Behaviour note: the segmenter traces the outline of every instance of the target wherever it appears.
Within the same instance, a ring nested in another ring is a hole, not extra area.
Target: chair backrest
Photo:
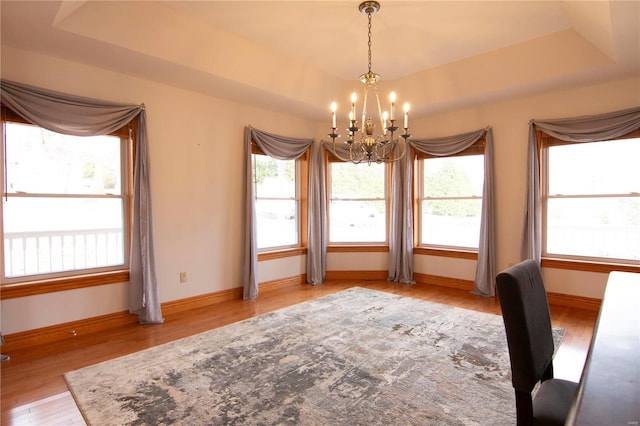
[[[513,386],[518,391],[532,391],[536,383],[540,381],[545,373],[553,370],[547,370],[552,364],[554,347],[548,301],[539,264],[533,260],[525,260],[499,273],[496,278],[497,291],[501,307],[506,332],[511,365]]]

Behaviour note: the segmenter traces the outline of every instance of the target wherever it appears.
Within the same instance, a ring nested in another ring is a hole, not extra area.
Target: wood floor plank
[[[422,284],[410,285],[378,281],[332,281],[318,286],[298,285],[271,289],[261,293],[257,300],[249,301],[239,300],[201,307],[189,311],[166,315],[164,323],[159,325],[145,325],[131,324],[118,327],[91,335],[81,335],[50,344],[11,353],[11,360],[0,363],[1,389],[1,424],[6,425],[83,425],[84,421],[72,398],[62,377],[63,373],[205,331],[352,287],[359,286],[450,305],[500,315],[500,307],[497,299],[473,295],[465,290]],[[567,328],[567,333],[555,360],[556,376],[575,381],[579,380],[597,317],[597,312],[557,306],[551,306],[553,326]]]

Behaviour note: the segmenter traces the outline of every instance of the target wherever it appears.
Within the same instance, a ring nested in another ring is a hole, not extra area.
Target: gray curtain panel
[[[521,259],[533,259],[539,262],[542,254],[541,203],[539,165],[536,131],[539,130],[560,140],[577,143],[592,142],[616,139],[640,128],[640,106],[628,109],[596,115],[592,115],[570,118],[543,120],[532,119],[529,124],[526,203],[521,252]]]
[[[85,98],[46,90],[9,81],[1,80],[1,101],[24,118],[39,126],[59,133],[78,136],[91,136],[107,134],[119,129],[138,117],[137,146],[134,170],[133,224],[130,257],[130,312],[138,315],[141,323],[163,323],[158,293],[155,264],[151,202],[149,159],[145,105],[127,105]]]
[[[404,157],[392,164],[391,201],[389,238],[388,280],[403,283],[414,284],[413,276],[414,268],[413,245],[413,215],[412,190],[412,162],[411,147],[407,143]]]
[[[245,228],[243,270],[243,298],[246,300],[258,298],[257,267],[257,253],[255,203],[252,170],[251,143],[255,142],[265,154],[280,160],[293,160],[301,157],[313,143],[313,139],[303,139],[280,136],[255,129],[250,126],[246,126],[244,133],[245,157],[245,186],[246,190],[245,201]]]
[[[306,270],[307,274],[307,282],[314,285],[320,284],[324,281],[326,274],[327,235],[326,212],[326,183],[325,174],[324,151],[321,144],[315,144],[310,157],[309,172],[308,219],[308,244]]]
[[[484,153],[484,178],[480,233],[479,242],[478,259],[473,293],[490,297],[495,296],[495,278],[496,274],[495,241],[494,174],[493,138],[491,127],[458,135],[439,138],[425,139],[411,139],[410,144],[413,149],[432,155],[443,156],[455,154],[466,149],[484,136],[486,141]],[[403,189],[407,192],[411,191],[411,180],[405,180]],[[411,174],[412,161],[407,162],[408,175]],[[404,252],[394,253],[390,252],[390,257],[402,256]],[[410,227],[404,226],[404,232],[413,232]],[[411,236],[405,235],[403,241],[408,241]],[[395,217],[403,217],[399,212]],[[408,248],[402,248],[405,252]]]

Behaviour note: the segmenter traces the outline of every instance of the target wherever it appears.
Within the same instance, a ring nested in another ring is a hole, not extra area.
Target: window
[[[295,247],[300,247],[303,243],[301,236],[306,228],[306,216],[303,203],[304,199],[301,195],[306,187],[302,182],[306,182],[306,154],[297,160],[278,160],[264,154],[256,144],[252,144],[252,161],[256,219],[257,223],[257,247],[259,251],[276,250]]]
[[[355,164],[341,161],[333,156],[329,155],[329,164],[327,176],[329,201],[328,205],[329,225],[329,243],[348,244],[387,244],[387,189],[388,183],[387,167],[383,164]]]
[[[482,196],[484,181],[484,140],[480,140],[466,150],[454,156],[438,157],[418,152],[417,176],[418,208],[417,220],[418,224],[418,245],[425,247],[463,249],[478,249],[481,218]]]
[[[26,122],[7,109],[3,110],[5,138],[3,169],[2,232],[2,283],[9,283],[41,280],[128,269],[130,156],[132,145],[128,126],[111,135],[88,137],[69,136],[49,131]]]
[[[572,259],[640,263],[640,169],[637,162],[640,157],[640,138],[629,138],[617,140],[586,143],[567,143],[540,133],[538,140],[542,142],[541,170],[542,174],[543,256]]]

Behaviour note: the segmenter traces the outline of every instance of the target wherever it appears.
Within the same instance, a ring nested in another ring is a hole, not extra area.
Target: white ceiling
[[[359,1],[12,1],[3,0],[0,4],[2,45],[39,52],[225,98],[317,119],[326,116],[329,101],[347,99],[349,92],[359,88],[358,76],[367,71],[367,17],[358,11]],[[372,19],[372,70],[382,75],[381,92],[396,90],[401,98],[411,101],[414,113],[423,114],[550,89],[630,75],[640,75],[640,1],[385,1]]]

